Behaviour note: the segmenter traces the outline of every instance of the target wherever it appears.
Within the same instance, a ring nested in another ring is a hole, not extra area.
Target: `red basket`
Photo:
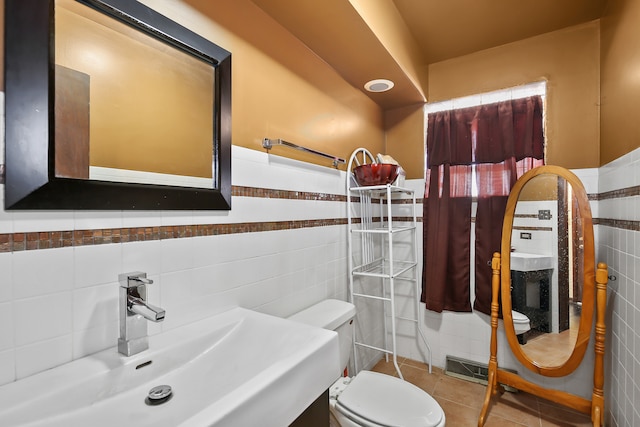
[[[357,183],[361,186],[368,186],[385,185],[393,183],[397,178],[399,171],[399,166],[394,164],[384,163],[374,163],[370,164],[366,164],[358,166],[353,170]]]

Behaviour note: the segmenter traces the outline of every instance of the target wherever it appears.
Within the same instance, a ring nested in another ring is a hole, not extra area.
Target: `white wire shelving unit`
[[[360,148],[352,154],[348,164],[347,175],[348,243],[349,289],[351,301],[356,307],[357,313],[359,303],[365,299],[381,301],[383,305],[384,342],[382,347],[363,342],[354,335],[353,351],[355,371],[359,373],[358,360],[358,349],[366,348],[383,352],[387,361],[391,358],[399,377],[403,378],[397,360],[397,320],[415,323],[416,339],[421,340],[427,351],[428,364],[430,374],[432,369],[432,352],[419,321],[420,305],[419,297],[420,293],[417,268],[418,264],[416,201],[414,190],[392,185],[370,186],[358,186],[351,172],[356,167],[362,164],[375,162],[373,156],[366,149]],[[415,318],[400,317],[396,312],[397,280],[411,283],[411,295],[400,295],[414,299]],[[402,203],[409,203],[411,214],[407,217],[394,218],[391,201],[400,199]],[[394,251],[399,243],[406,246],[409,241],[411,248],[399,256]],[[373,288],[382,289],[376,293]],[[357,281],[361,282],[356,290]]]

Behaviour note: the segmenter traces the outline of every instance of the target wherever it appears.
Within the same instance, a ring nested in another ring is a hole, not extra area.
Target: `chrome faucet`
[[[119,282],[120,286],[119,297],[120,323],[120,336],[118,340],[118,352],[126,356],[130,356],[148,349],[147,320],[155,322],[160,322],[164,320],[165,314],[164,310],[148,303],[147,298],[146,285],[154,282],[150,279],[148,279],[146,273],[140,272],[132,272],[119,275]]]

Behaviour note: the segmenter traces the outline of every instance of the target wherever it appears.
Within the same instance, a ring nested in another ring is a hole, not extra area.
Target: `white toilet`
[[[530,319],[524,314],[514,310],[512,310],[512,319],[516,335],[520,335],[530,330]]]
[[[524,314],[514,310],[512,310],[512,319],[515,332],[516,335],[520,344],[526,344],[526,337],[525,333],[531,329],[530,324],[530,319]]]
[[[437,402],[426,392],[410,383],[388,375],[367,371],[362,371],[354,377],[340,377],[330,388],[330,410],[342,427],[441,427],[445,426],[445,414]],[[315,326],[337,331],[339,338],[341,366],[346,367],[351,351],[353,335],[352,321],[355,315],[355,308],[352,303],[330,299],[321,302],[289,317],[288,319]]]
[[[512,310],[512,320],[516,336],[520,344],[526,344],[527,339],[525,333],[531,329],[530,323],[530,319],[524,314],[518,311]],[[504,331],[503,319],[501,317],[498,321],[499,327],[502,327]]]

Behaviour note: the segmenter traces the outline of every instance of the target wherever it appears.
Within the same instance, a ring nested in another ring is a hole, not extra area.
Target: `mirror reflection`
[[[213,64],[125,24],[74,0],[55,0],[55,177],[207,188],[214,188],[213,173],[213,136],[215,74]]]
[[[514,326],[522,351],[533,361],[543,366],[560,366],[567,361],[575,346],[579,327],[582,303],[583,263],[584,258],[582,229],[578,202],[572,191],[571,185],[562,177],[554,174],[541,174],[527,182],[520,193],[515,209],[511,239],[511,295]]]

